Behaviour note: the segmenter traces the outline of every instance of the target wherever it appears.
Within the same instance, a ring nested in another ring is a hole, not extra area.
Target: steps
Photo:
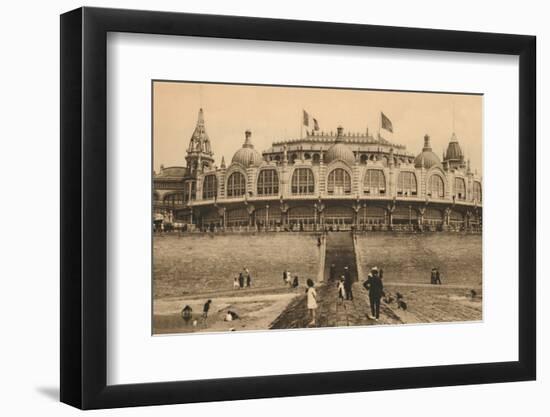
[[[354,249],[353,236],[351,232],[328,232],[326,240],[325,271],[325,281],[331,285],[330,269],[331,265],[335,264],[335,280],[344,273],[344,267],[349,266],[353,281],[358,281],[357,265],[355,253]]]

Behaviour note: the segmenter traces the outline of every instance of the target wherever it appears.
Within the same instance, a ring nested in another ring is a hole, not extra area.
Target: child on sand
[[[313,281],[311,279],[307,279],[307,287],[306,291],[307,299],[307,307],[310,313],[311,318],[311,322],[308,324],[315,326],[316,322],[316,318],[317,300],[317,296]]]

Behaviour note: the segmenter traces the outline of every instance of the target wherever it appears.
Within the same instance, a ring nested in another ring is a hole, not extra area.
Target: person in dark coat
[[[436,282],[436,269],[435,267],[431,270],[430,282],[433,286]]]
[[[246,285],[247,287],[251,287],[251,276],[249,272],[246,277]]]
[[[210,298],[204,305],[203,308],[203,312],[202,316],[205,322],[207,321],[208,315],[208,314],[212,301]]]
[[[442,284],[441,279],[440,273],[438,269],[436,269],[435,275],[435,279],[434,284],[442,285],[440,284]]]
[[[299,280],[297,275],[296,275],[293,280],[292,285],[293,288],[298,288],[299,284]]]
[[[243,272],[240,272],[239,275],[239,286],[241,289],[244,288],[244,276]]]
[[[379,318],[380,304],[381,297],[383,296],[383,284],[382,280],[379,275],[379,272],[375,266],[372,270],[367,279],[363,284],[365,288],[369,291],[369,300],[371,308],[371,313],[374,320],[378,321]]]
[[[352,285],[353,284],[352,279],[351,273],[348,266],[346,266],[344,270],[344,288],[345,290],[346,300],[353,300]]]

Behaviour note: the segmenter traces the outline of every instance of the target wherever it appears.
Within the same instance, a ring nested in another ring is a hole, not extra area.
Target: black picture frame
[[[84,7],[61,15],[61,295],[61,401],[79,408],[88,409],[292,396],[532,380],[536,378],[536,83],[536,38],[532,36],[288,20]],[[328,44],[515,55],[519,57],[519,272],[519,361],[405,368],[264,376],[107,386],[107,284],[107,93],[106,52],[108,32],[120,32]]]

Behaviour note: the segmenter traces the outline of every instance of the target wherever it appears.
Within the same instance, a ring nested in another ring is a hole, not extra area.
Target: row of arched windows
[[[313,171],[308,168],[299,168],[294,171],[291,182],[291,193],[297,195],[311,195],[315,193],[315,181]],[[347,171],[341,168],[336,168],[329,173],[327,184],[327,191],[329,195],[344,195],[351,194],[351,176]],[[366,171],[363,183],[363,193],[372,196],[382,196],[386,194],[386,179],[383,171],[378,169],[370,169]],[[272,169],[267,169],[260,172],[257,183],[257,194],[260,196],[279,195],[279,179],[277,171]],[[397,183],[397,196],[418,196],[418,188],[416,176],[413,172],[399,172]],[[227,197],[238,197],[246,194],[246,177],[240,172],[234,172],[228,177],[226,193]],[[442,177],[438,175],[432,175],[429,179],[427,185],[427,195],[433,198],[445,198],[445,186]],[[215,175],[208,175],[204,178],[203,189],[203,199],[214,199],[217,195],[217,179]],[[466,200],[466,185],[463,178],[455,178],[455,194],[457,199]],[[473,198],[481,203],[481,186],[480,182],[474,182]],[[184,200],[179,196],[175,195],[171,198]]]

